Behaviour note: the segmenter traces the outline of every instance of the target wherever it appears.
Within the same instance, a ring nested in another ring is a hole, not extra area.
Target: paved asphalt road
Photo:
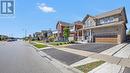
[[[42,51],[56,59],[65,64],[70,65],[83,59],[85,58],[87,58],[79,55],[78,55],[67,52],[59,50],[52,48],[48,49],[46,49],[42,50]]]
[[[99,53],[108,49],[116,45],[117,44],[107,44],[103,43],[105,44],[101,43],[88,43],[86,44],[79,44],[67,46],[67,48],[73,48],[74,49],[87,51]]]
[[[53,65],[43,58],[37,54],[37,53],[32,47],[25,43],[21,41],[16,41],[18,42],[0,42],[0,73],[61,73],[60,70],[59,70]]]

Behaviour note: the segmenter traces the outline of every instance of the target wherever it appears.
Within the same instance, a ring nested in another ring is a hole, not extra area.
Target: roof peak
[[[122,10],[126,7],[119,7],[121,8],[117,8],[110,11],[106,11],[102,13],[96,15],[95,17],[98,18],[106,17],[107,16],[117,14],[122,12]]]
[[[126,8],[124,7],[119,7],[121,8],[112,9],[114,10],[104,12],[94,16],[92,16],[88,14],[87,14],[83,20],[82,21],[82,22],[87,21],[85,20],[89,17],[95,18],[93,19],[98,19],[110,16],[114,15],[119,14]]]

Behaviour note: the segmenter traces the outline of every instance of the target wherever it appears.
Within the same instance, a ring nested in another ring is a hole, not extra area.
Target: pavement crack
[[[119,64],[123,58],[120,58],[119,62],[117,64],[118,66]]]

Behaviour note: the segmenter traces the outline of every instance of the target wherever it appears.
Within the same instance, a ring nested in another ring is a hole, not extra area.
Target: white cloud
[[[52,7],[47,6],[45,3],[37,3],[39,9],[44,12],[47,13],[53,13],[57,11]]]

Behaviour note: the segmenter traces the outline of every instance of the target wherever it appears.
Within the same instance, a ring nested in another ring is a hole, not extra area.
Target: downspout
[[[82,41],[84,41],[84,26],[83,24],[82,35]]]
[[[90,42],[92,42],[92,38],[91,40],[92,37],[92,33],[90,28]]]

